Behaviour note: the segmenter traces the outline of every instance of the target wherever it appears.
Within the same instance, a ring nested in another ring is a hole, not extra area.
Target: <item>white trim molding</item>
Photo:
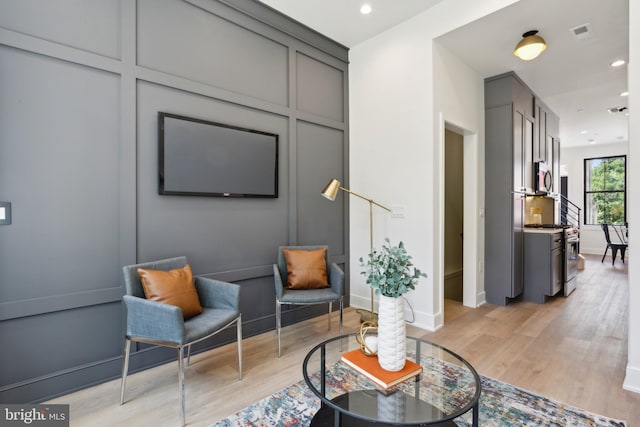
[[[625,379],[623,383],[623,389],[637,393],[640,393],[640,367],[635,367],[627,364]]]

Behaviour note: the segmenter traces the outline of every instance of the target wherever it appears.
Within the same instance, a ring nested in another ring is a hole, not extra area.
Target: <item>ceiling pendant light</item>
[[[531,60],[535,58],[547,48],[546,43],[544,39],[537,35],[538,31],[536,29],[523,33],[523,38],[517,45],[514,51],[514,55],[525,61]]]

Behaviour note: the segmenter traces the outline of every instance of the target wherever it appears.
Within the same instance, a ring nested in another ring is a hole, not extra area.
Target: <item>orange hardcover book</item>
[[[385,370],[379,365],[377,356],[366,356],[360,349],[356,349],[342,354],[341,360],[346,364],[358,372],[364,375],[381,387],[386,390],[402,382],[417,376],[421,374],[423,370],[421,366],[407,359],[404,367],[402,370],[395,372]]]

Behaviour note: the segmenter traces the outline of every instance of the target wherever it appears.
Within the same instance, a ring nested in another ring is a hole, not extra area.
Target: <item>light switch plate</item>
[[[0,225],[7,225],[11,224],[11,203],[9,202],[0,202]]]
[[[405,208],[404,206],[394,205],[396,206],[391,206],[391,218],[405,218]]]

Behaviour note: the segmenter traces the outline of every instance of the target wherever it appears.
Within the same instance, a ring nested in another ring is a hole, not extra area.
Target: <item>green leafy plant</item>
[[[360,265],[365,269],[360,273],[366,277],[366,283],[374,289],[376,294],[396,298],[414,289],[419,277],[427,277],[427,275],[413,265],[412,258],[407,252],[405,246],[401,240],[397,246],[391,246],[390,240],[387,237],[380,251],[374,250],[369,255],[366,262],[361,256],[360,261]]]

